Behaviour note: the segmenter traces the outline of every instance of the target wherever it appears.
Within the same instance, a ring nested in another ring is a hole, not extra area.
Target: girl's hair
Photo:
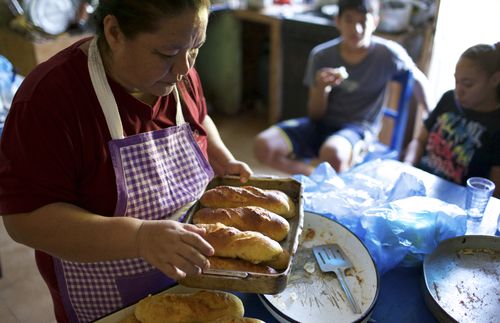
[[[469,48],[461,55],[461,58],[465,58],[474,61],[489,77],[495,73],[500,71],[500,43],[494,45],[480,44],[476,45]],[[497,87],[497,98],[500,98],[500,83]]]
[[[195,10],[205,9],[210,10],[211,5],[210,0],[117,0],[100,0],[94,16],[97,35],[103,38],[103,20],[108,15],[113,15],[117,20],[124,35],[128,38],[132,38],[140,33],[149,32],[154,32],[158,27],[158,23],[161,19],[178,14],[188,9]]]

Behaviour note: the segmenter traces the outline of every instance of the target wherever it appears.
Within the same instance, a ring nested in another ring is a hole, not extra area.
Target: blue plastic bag
[[[4,123],[11,105],[14,95],[21,83],[24,78],[19,75],[17,75],[15,71],[13,66],[8,59],[0,55],[0,135],[1,135],[3,128]]]
[[[465,211],[459,207],[434,198],[422,196],[414,196],[391,202],[384,206],[366,210],[360,224],[366,231],[363,241],[373,258],[380,272],[384,273],[397,266],[415,266],[421,263],[425,255],[433,251],[441,240],[465,234],[467,227],[467,220]]]
[[[395,172],[391,165],[383,166],[390,161],[372,160],[339,176],[328,163],[321,163],[309,177],[298,175],[293,177],[303,184],[304,192],[304,210],[324,215],[342,224],[361,239],[371,254],[381,275],[398,265],[409,266],[420,264],[424,255],[432,251],[441,240],[451,237],[464,234],[466,230],[466,213],[458,206],[425,196],[426,190],[423,182],[411,174]]]
[[[301,175],[293,176],[304,185],[304,210],[321,214],[338,221],[345,226],[359,237],[363,237],[365,230],[361,225],[360,221],[364,211],[370,208],[380,206],[397,198],[413,195],[425,195],[425,187],[423,183],[412,175],[404,174],[398,179],[388,179],[387,174],[380,171],[384,168],[380,166],[381,160],[374,160],[357,167],[339,176],[329,163],[321,163],[309,177]]]

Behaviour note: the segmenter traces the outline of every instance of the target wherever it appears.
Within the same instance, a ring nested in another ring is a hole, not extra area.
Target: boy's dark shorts
[[[286,120],[275,125],[281,129],[288,138],[293,152],[294,157],[301,158],[313,158],[317,157],[321,146],[327,139],[333,135],[338,135],[347,139],[351,144],[354,147],[356,143],[364,139],[364,131],[362,127],[355,125],[345,125],[341,128],[337,127],[329,127],[324,125],[324,124],[312,121],[308,117],[301,118]]]

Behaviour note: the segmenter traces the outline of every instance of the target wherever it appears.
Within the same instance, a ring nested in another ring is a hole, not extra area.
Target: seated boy
[[[283,121],[258,134],[254,143],[254,151],[258,160],[276,169],[292,174],[310,175],[314,167],[303,160],[317,157],[319,162],[328,161],[337,172],[347,171],[357,159],[358,154],[372,138],[376,138],[379,132],[383,113],[382,108],[387,83],[396,75],[408,70],[412,71],[415,80],[414,93],[418,102],[427,110],[426,77],[416,66],[405,50],[395,42],[372,36],[379,22],[379,8],[380,4],[378,0],[340,0],[336,24],[341,36],[317,46],[311,51],[305,74],[304,83],[309,87],[308,108],[308,117]]]

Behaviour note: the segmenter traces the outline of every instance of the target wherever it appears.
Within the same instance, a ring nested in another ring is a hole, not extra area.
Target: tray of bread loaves
[[[196,276],[191,276],[179,281],[181,285],[198,288],[246,292],[265,294],[275,294],[284,290],[291,270],[292,259],[297,249],[303,222],[302,191],[301,183],[291,178],[251,177],[247,183],[241,183],[237,177],[215,177],[210,183],[201,198],[188,212],[187,221],[207,229],[205,239],[215,248],[215,255],[209,258],[211,268]]]

